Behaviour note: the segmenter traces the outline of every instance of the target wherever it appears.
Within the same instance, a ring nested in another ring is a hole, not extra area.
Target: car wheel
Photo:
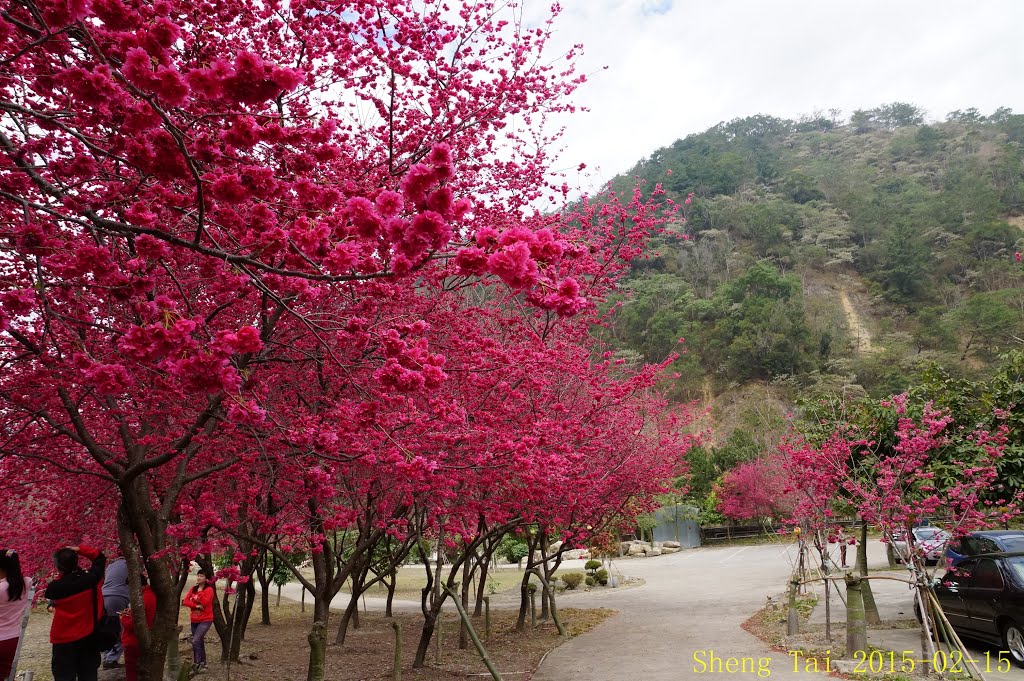
[[[1024,667],[1024,631],[1017,623],[1011,623],[1004,628],[1003,635],[1003,646],[1017,666]]]

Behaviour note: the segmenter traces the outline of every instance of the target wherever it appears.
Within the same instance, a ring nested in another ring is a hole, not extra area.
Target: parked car
[[[933,585],[934,591],[953,629],[960,635],[978,639],[1001,647],[1018,666],[1024,667],[1024,552],[965,557],[956,568],[949,571]]]
[[[992,530],[990,531],[977,531],[969,533],[959,538],[953,538],[946,544],[945,557],[951,565],[958,565],[965,557],[993,553],[1024,552],[1024,531],[1018,530]]]
[[[931,526],[919,526],[912,528],[914,547],[924,558],[927,565],[935,565],[942,557],[947,543],[951,537],[950,533],[937,527]],[[892,553],[896,563],[903,563],[909,559],[909,547],[904,533],[896,533],[891,543]]]

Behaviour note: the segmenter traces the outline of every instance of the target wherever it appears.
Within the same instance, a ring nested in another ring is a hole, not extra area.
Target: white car
[[[937,527],[931,526],[912,527],[914,550],[923,557],[927,565],[936,565],[942,558],[947,543],[951,537],[950,533]],[[909,548],[904,533],[899,533],[894,536],[892,543],[893,553],[897,563],[906,562],[909,558]]]

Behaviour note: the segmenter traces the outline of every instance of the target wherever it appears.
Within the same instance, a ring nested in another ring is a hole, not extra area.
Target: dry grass
[[[421,591],[426,583],[425,569],[421,568],[404,568],[397,571],[397,580],[395,598],[399,600],[406,600],[419,601],[421,597]],[[486,590],[488,594],[496,595],[518,588],[525,572],[515,568],[501,568],[492,570],[488,573]],[[379,582],[368,590],[365,595],[369,597],[386,598],[387,590],[383,583]],[[350,586],[347,582],[341,593],[348,594]],[[473,584],[475,593],[476,580]]]

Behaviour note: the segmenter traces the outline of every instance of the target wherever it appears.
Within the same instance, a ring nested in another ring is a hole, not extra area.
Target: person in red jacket
[[[213,609],[215,593],[211,575],[201,569],[197,575],[197,582],[186,594],[182,604],[190,609],[193,656],[193,672],[198,672],[206,669],[207,663],[205,645],[205,636],[213,623],[214,617]]]
[[[130,605],[119,613],[122,627],[121,640],[125,658],[124,667],[127,681],[136,681],[138,674],[139,649],[130,604]],[[142,586],[142,596],[147,626],[151,628],[155,619],[157,602],[156,595],[149,586],[145,575],[140,575]]]
[[[103,614],[102,582],[104,578],[106,559],[103,553],[94,548],[82,545],[77,547],[69,546],[58,550],[53,557],[60,577],[48,584],[44,596],[53,602],[54,615],[51,627],[50,638],[52,649],[51,665],[54,681],[96,681],[100,662],[100,654],[91,638],[97,621]],[[82,570],[79,566],[79,555],[90,560],[91,564],[88,570]]]

